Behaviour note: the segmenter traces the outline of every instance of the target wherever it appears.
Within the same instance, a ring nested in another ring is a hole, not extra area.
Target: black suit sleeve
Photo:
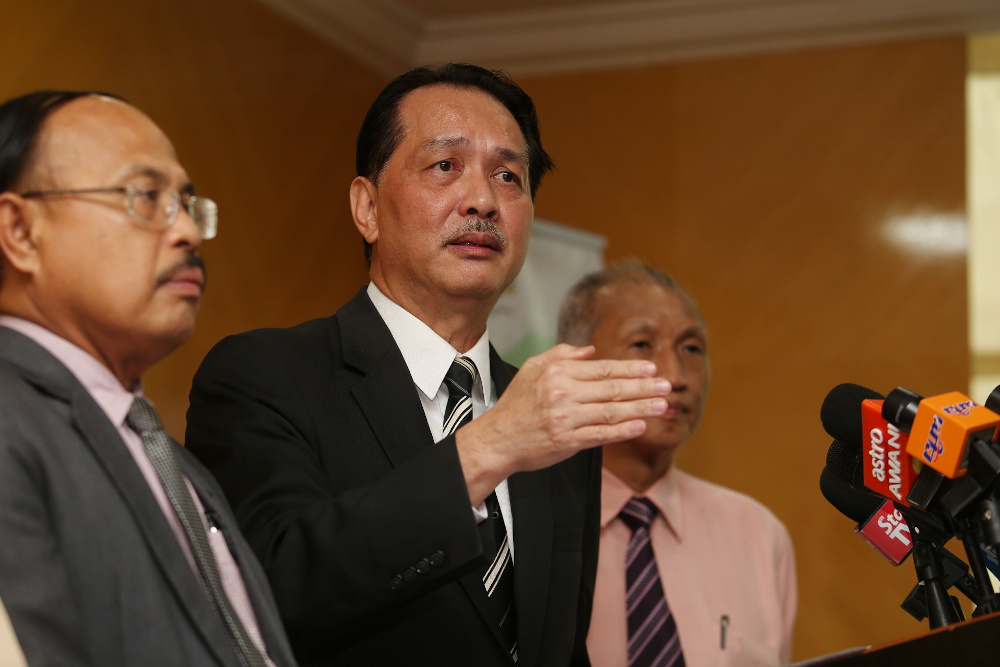
[[[247,539],[268,575],[289,636],[301,660],[306,660],[313,646],[320,655],[349,644],[373,627],[372,618],[383,628],[406,603],[482,564],[482,550],[453,437],[430,447],[416,448],[408,460],[391,462],[380,446],[350,390],[358,375],[343,367],[329,344],[301,346],[300,342],[253,332],[225,339],[210,352],[195,376],[188,415],[187,445],[217,477],[227,495]]]
[[[589,473],[587,483],[586,510],[584,520],[584,529],[582,549],[582,563],[576,627],[571,663],[572,667],[590,667],[591,663],[586,648],[586,638],[589,631],[597,570],[600,535],[600,508],[602,473],[602,451],[598,448],[588,453],[590,457]]]

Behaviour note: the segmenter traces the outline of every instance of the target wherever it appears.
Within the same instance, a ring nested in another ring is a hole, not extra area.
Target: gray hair
[[[557,327],[558,342],[581,346],[589,344],[592,335],[599,322],[599,315],[597,307],[597,294],[603,287],[616,283],[650,284],[659,285],[682,296],[691,306],[704,326],[704,320],[696,302],[680,285],[676,280],[659,270],[637,260],[622,260],[603,270],[586,275],[573,286],[564,299],[559,311]]]

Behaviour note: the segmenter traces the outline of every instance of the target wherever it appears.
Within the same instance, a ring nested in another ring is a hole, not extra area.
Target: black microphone
[[[823,495],[833,507],[857,524],[863,524],[870,519],[879,507],[884,503],[885,499],[878,495],[856,487],[846,478],[836,470],[836,466],[831,467],[828,463],[822,471],[820,478],[820,489]]]
[[[859,458],[861,453],[863,428],[862,423],[861,404],[865,399],[883,400],[885,396],[873,390],[853,383],[843,383],[833,388],[824,399],[820,415],[823,426],[828,434],[847,447],[857,451]]]
[[[820,479],[821,491],[831,504],[858,524],[856,532],[891,563],[898,566],[916,547],[918,552],[914,560],[920,582],[902,606],[918,619],[930,614],[932,627],[938,627],[962,619],[961,610],[947,594],[947,588],[957,583],[966,595],[975,590],[975,582],[967,573],[967,566],[943,548],[943,544],[955,533],[937,517],[925,511],[906,508],[892,502],[893,498],[870,491],[865,485],[865,431],[863,401],[884,401],[884,396],[873,390],[851,383],[844,383],[833,388],[824,400],[820,416],[824,429],[835,439],[827,453],[827,462]]]

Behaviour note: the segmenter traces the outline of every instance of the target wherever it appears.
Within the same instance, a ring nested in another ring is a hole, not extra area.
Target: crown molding
[[[486,10],[456,15],[423,16],[401,0],[258,0],[388,77],[415,66],[448,62],[469,62],[505,70],[516,76],[562,73],[645,65],[686,60],[958,35],[1000,29],[1000,3],[995,0],[642,0],[535,7],[511,11]]]

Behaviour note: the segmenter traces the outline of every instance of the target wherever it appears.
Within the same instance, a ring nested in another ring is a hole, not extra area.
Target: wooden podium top
[[[816,665],[844,667],[903,667],[932,666],[952,667],[958,665],[987,665],[1000,657],[1000,612],[972,619],[936,629],[914,637],[871,648],[846,656],[835,654],[829,660],[819,659],[805,661],[809,666]]]

